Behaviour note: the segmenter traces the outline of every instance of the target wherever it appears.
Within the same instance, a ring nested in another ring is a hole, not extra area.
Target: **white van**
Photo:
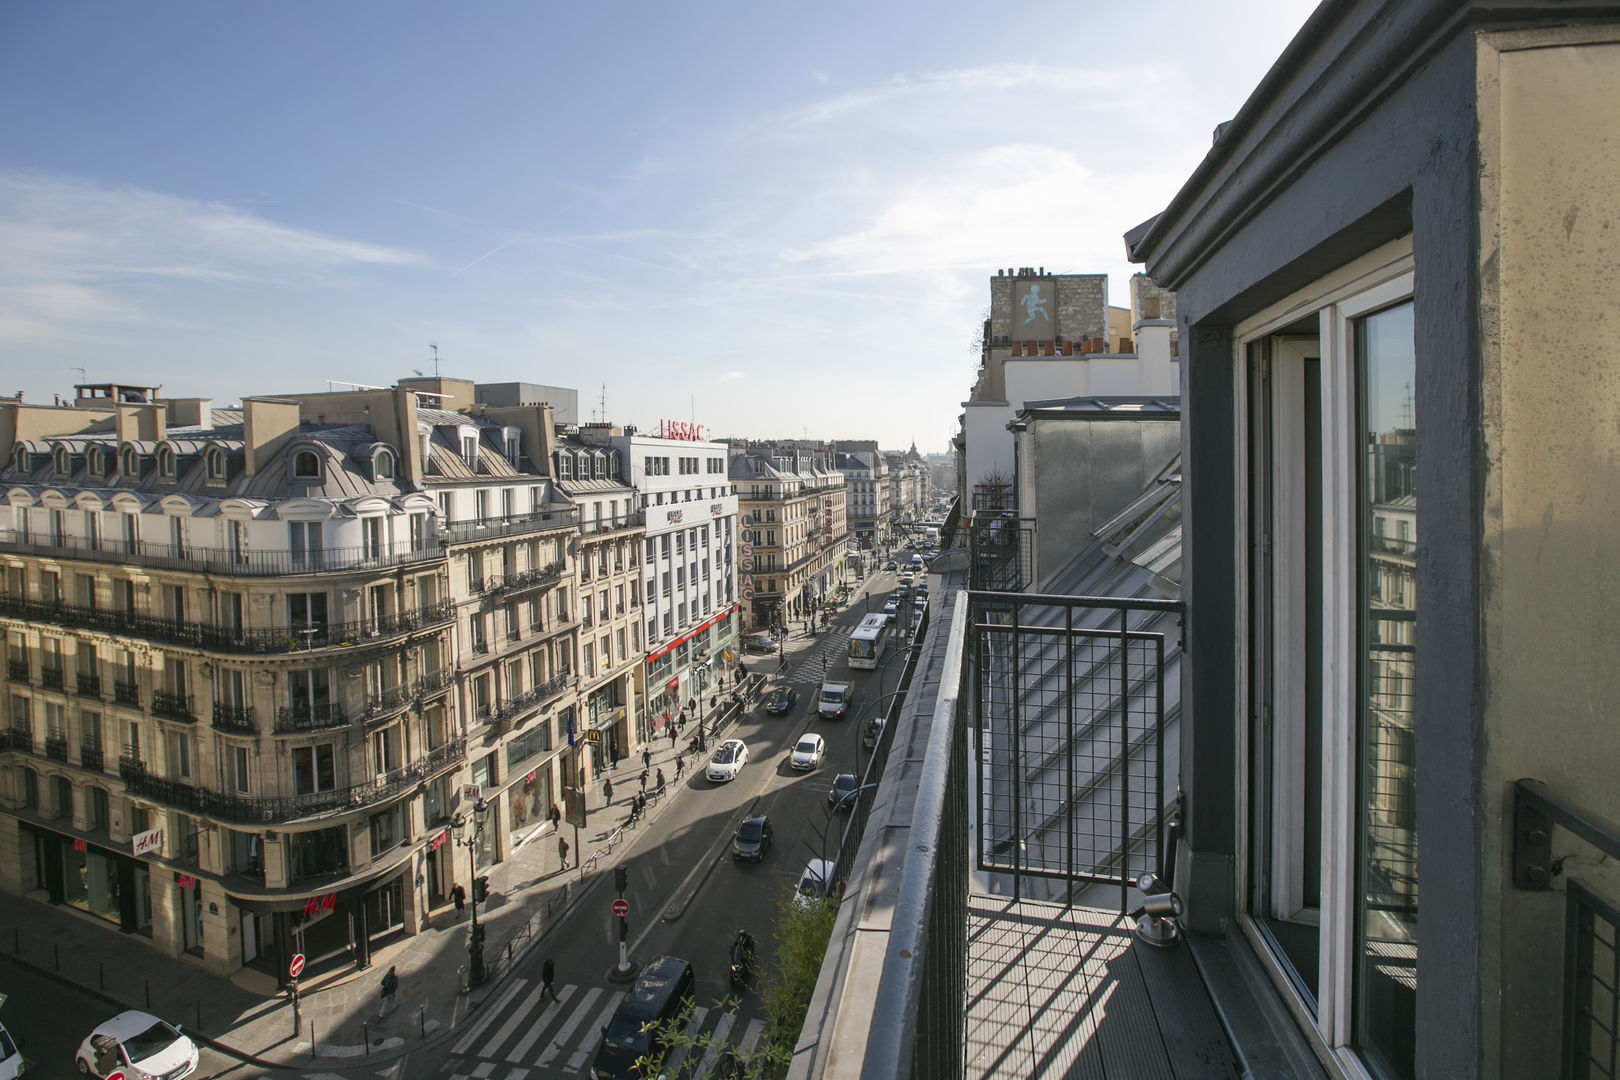
[[[16,1080],[29,1071],[29,1064],[22,1055],[19,1046],[2,1025],[0,1025],[0,1080]]]
[[[818,715],[825,719],[840,719],[847,714],[853,695],[853,686],[846,683],[826,682],[821,685],[817,709]]]

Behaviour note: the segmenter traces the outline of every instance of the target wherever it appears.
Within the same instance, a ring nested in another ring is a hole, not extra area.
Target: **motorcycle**
[[[739,930],[735,936],[730,947],[729,968],[730,983],[733,989],[740,991],[745,990],[753,972],[755,948],[754,938],[745,930]]]

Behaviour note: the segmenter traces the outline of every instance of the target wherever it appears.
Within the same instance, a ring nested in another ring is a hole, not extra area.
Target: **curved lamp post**
[[[470,985],[480,985],[486,978],[483,949],[484,931],[478,920],[478,906],[480,895],[474,850],[484,828],[488,806],[481,797],[473,806],[473,817],[470,823],[467,816],[459,811],[453,816],[451,824],[454,834],[454,844],[468,848],[472,906],[472,921],[468,947]]]

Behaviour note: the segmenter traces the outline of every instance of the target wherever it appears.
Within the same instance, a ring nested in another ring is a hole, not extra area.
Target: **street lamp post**
[[[480,798],[473,806],[472,830],[467,831],[468,818],[458,810],[451,823],[455,834],[454,843],[469,850],[469,865],[472,902],[472,920],[468,947],[469,957],[469,985],[480,985],[486,977],[484,958],[484,931],[478,921],[478,905],[483,891],[476,870],[475,847],[484,828],[487,804]]]

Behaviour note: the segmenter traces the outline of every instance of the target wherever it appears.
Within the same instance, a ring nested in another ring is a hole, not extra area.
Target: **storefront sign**
[[[160,851],[163,843],[163,829],[159,827],[136,834],[132,839],[132,850],[134,855],[139,856],[150,851]]]
[[[677,691],[679,683],[679,678],[677,677],[669,680],[665,688],[667,692],[673,693]]]
[[[482,799],[481,785],[475,784],[466,784],[462,786],[460,794],[463,801],[476,802]]]
[[[753,525],[753,518],[751,514],[745,514],[747,513],[741,515],[741,527],[748,528]]]
[[[657,437],[664,439],[687,441],[704,441],[703,426],[694,423],[660,420]]]
[[[724,511],[724,503],[715,503],[711,505],[711,516],[720,516]]]
[[[72,850],[79,852],[87,852],[87,844],[85,840],[81,838],[75,838],[72,842]]]
[[[587,730],[586,737],[588,742],[599,744],[602,740],[602,735],[601,731],[595,729]]]
[[[435,851],[445,843],[449,836],[449,830],[445,829],[430,842],[430,851]]]
[[[312,896],[304,904],[302,911],[305,916],[310,916],[322,911],[330,911],[335,910],[336,893],[332,892],[321,896]]]
[[[183,889],[195,889],[197,885],[196,879],[190,875],[176,872],[175,877],[176,884]]]
[[[682,523],[685,510],[678,509],[668,511],[666,516],[669,523]]]

